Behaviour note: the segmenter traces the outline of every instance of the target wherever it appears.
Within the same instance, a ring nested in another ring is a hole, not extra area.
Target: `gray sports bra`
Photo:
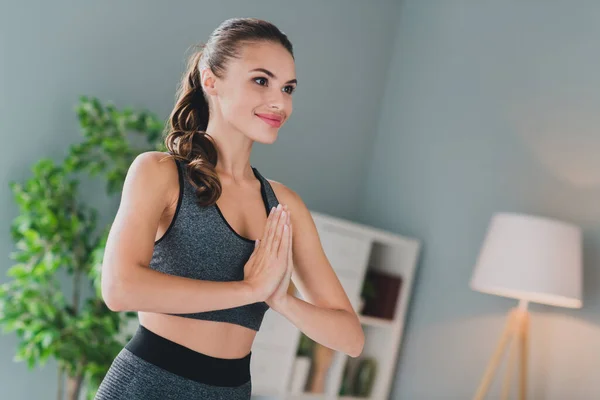
[[[202,207],[197,204],[193,185],[189,182],[184,162],[175,159],[178,168],[180,190],[176,211],[166,232],[155,243],[150,268],[168,274],[201,280],[220,281],[240,281],[244,279],[244,266],[254,249],[254,240],[239,235],[228,223],[217,205]],[[173,315],[189,318],[227,322],[247,327],[257,331],[260,327],[265,313],[270,307],[263,301],[237,307],[203,312],[183,314],[167,313]],[[272,207],[280,204],[269,182],[252,166],[255,175],[261,183],[261,193],[267,217]]]

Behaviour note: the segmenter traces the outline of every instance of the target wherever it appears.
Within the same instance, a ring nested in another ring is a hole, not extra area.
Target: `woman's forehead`
[[[295,65],[292,55],[281,45],[270,43],[265,44],[258,44],[246,45],[242,50],[238,59],[232,60],[239,72],[244,72],[248,73],[253,70],[259,68],[263,68],[272,72],[279,79],[289,80],[295,78]]]

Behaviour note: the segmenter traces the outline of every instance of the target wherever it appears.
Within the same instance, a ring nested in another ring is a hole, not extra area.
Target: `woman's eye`
[[[255,82],[259,80],[265,81],[265,85],[267,81],[267,79],[266,78],[261,77],[253,79],[255,80]],[[260,82],[259,85],[261,85]]]
[[[262,86],[266,86],[267,85],[268,79],[263,77],[256,77],[258,78],[254,78],[254,81],[260,85]],[[285,87],[286,93],[290,94],[290,95],[295,91],[295,87],[290,85]],[[264,84],[260,82],[264,80]]]

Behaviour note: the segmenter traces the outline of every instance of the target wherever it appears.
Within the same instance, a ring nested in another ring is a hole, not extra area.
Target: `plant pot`
[[[358,366],[353,384],[353,395],[363,397],[369,397],[374,381],[377,368],[376,367],[376,360],[371,358],[366,358],[361,360]]]

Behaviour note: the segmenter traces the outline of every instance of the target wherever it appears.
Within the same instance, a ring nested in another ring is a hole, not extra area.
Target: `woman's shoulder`
[[[156,151],[147,151],[137,155],[130,166],[130,170],[134,170],[136,174],[148,175],[160,181],[165,180],[170,180],[169,178],[177,177],[177,169],[172,155],[166,152]]]
[[[141,183],[148,189],[162,191],[169,199],[179,192],[178,186],[179,186],[178,172],[176,164],[171,154],[165,152],[155,151],[147,151],[137,155],[134,159],[130,166],[127,174],[126,181],[135,181]]]
[[[289,206],[293,205],[296,207],[306,208],[306,207],[299,194],[295,191],[289,187],[278,181],[273,180],[265,178],[268,182],[273,190],[280,204],[286,204]]]
[[[310,210],[299,194],[294,190],[280,182],[268,179],[269,182],[280,204],[287,205],[291,213],[291,218],[294,229],[301,230],[305,232],[315,232],[316,229],[312,214]],[[296,238],[293,242],[297,242],[302,236],[306,237],[306,235],[300,235],[294,234]]]

